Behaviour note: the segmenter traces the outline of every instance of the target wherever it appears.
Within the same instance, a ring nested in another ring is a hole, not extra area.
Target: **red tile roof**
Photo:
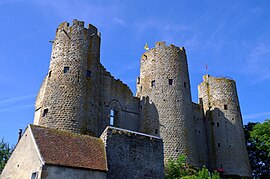
[[[105,148],[104,144],[100,138],[90,137],[92,136],[82,135],[78,134],[39,126],[30,125],[32,132],[41,155],[45,163],[46,164],[59,165],[61,166],[76,167],[96,170],[107,171],[107,164],[106,157]]]

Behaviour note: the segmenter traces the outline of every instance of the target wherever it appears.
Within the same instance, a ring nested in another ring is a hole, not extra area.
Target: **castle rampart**
[[[199,104],[192,103],[187,59],[185,49],[172,45],[166,46],[165,42],[158,42],[155,47],[145,52],[141,57],[140,76],[137,80],[136,89],[136,97],[134,97],[129,87],[121,81],[113,77],[100,62],[100,44],[101,38],[97,28],[90,24],[86,29],[83,22],[75,20],[71,26],[65,22],[58,27],[53,44],[49,70],[42,84],[36,100],[34,124],[56,129],[95,136],[99,137],[108,126],[126,129],[142,133],[149,135],[161,137],[164,143],[164,161],[167,162],[170,158],[175,159],[181,154],[186,154],[188,164],[201,167],[205,165],[211,169],[223,168],[226,175],[250,176],[250,169],[242,126],[242,119],[235,81],[225,78],[217,78],[205,75],[204,80],[199,86]],[[128,141],[120,139],[123,135],[113,134],[114,129],[109,131],[115,138],[114,145],[109,147],[114,156],[114,146],[117,142]],[[143,141],[139,141],[137,147],[136,142],[132,143],[132,148],[143,150]],[[142,156],[138,156],[138,161],[142,160]],[[131,146],[123,144],[125,148]],[[141,138],[137,136],[135,141]]]

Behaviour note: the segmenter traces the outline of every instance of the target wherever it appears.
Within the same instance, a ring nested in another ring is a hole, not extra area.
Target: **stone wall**
[[[90,108],[89,106],[97,106],[99,98],[98,90],[99,88],[97,81],[99,81],[99,53],[100,35],[95,27],[89,24],[88,28],[84,28],[84,23],[80,21],[74,20],[72,26],[65,22],[58,27],[53,44],[49,71],[47,75],[43,86],[37,100],[36,107],[36,111],[40,114],[35,115],[36,119],[39,125],[43,125],[48,127],[80,133],[88,133],[93,135],[97,135],[98,112],[95,107]],[[90,118],[86,119],[86,116],[91,116]],[[44,98],[39,98],[44,95]]]
[[[195,129],[196,142],[198,151],[198,155],[199,167],[203,167],[204,166],[209,167],[208,156],[208,150],[206,134],[205,127],[205,121],[202,105],[194,103],[193,104],[193,110]]]
[[[34,142],[33,137],[30,131],[30,128],[28,127],[21,138],[12,154],[7,163],[1,175],[1,179],[14,178],[22,179],[27,178],[31,178],[32,173],[37,172],[37,179],[41,179],[42,163],[39,157],[37,149]]]
[[[120,81],[115,79],[100,63],[100,34],[95,27],[89,24],[88,28],[84,28],[84,23],[80,21],[74,20],[71,27],[66,21],[58,27],[53,45],[49,71],[42,84],[36,99],[34,124],[53,128],[63,130],[95,136],[99,136],[102,132],[110,123],[110,110],[113,109],[118,112],[117,120],[115,117],[115,126],[134,130],[138,130],[140,117],[139,112],[139,99],[134,97],[129,87]]]
[[[225,175],[251,176],[251,171],[248,157],[245,143],[245,139],[244,135],[242,118],[238,98],[235,81],[227,78],[216,78],[208,75],[204,75],[204,80],[199,86],[199,98],[203,105],[204,112],[206,117],[206,128],[208,141],[210,165],[211,169],[224,168]]]
[[[47,165],[45,166],[43,166],[42,173],[42,179],[106,179],[106,172],[97,171],[81,169],[77,168],[63,167],[59,166]]]
[[[151,49],[143,54],[141,59],[140,76],[137,83],[137,97],[141,98],[142,114],[142,119],[141,130],[142,132],[162,137],[164,141],[165,162],[170,158],[175,159],[181,154],[187,155],[188,162],[193,165],[198,166],[198,154],[195,139],[195,135],[193,115],[188,68],[186,54],[184,48],[180,48],[172,45],[166,47],[165,42],[157,42],[155,48]]]
[[[102,87],[100,93],[100,107],[101,117],[102,123],[100,129],[100,135],[102,131],[103,132],[106,127],[110,125],[110,110],[114,110],[117,111],[117,116],[114,117],[114,122],[113,126],[127,129],[131,130],[138,131],[139,125],[139,117],[140,119],[139,108],[140,100],[134,97],[129,87],[118,79],[116,80],[102,65],[101,70],[101,85]]]
[[[163,149],[163,142],[161,138],[140,133],[113,127],[107,127],[101,136],[101,137],[105,144],[106,148],[108,167],[108,171],[107,175],[108,179],[123,178],[142,178],[146,179],[149,178],[164,179]]]

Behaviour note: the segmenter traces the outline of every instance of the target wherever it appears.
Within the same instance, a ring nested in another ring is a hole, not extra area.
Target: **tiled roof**
[[[105,148],[104,144],[100,138],[91,137],[91,136],[77,134],[69,132],[57,130],[39,126],[30,125],[33,135],[42,158],[46,164],[58,165],[62,166],[75,167],[96,170],[107,171],[107,166]]]

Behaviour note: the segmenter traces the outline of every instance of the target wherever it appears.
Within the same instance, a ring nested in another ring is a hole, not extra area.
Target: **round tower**
[[[208,140],[209,152],[209,156],[210,168],[213,170],[219,169],[224,169],[224,174],[228,175],[251,176],[251,172],[250,165],[247,153],[244,134],[242,118],[238,98],[235,81],[231,79],[222,77],[218,78],[207,75],[206,74],[203,78],[204,81],[200,84],[198,88],[199,94],[199,100],[203,107],[206,118],[206,131]]]
[[[35,108],[36,108],[34,124],[40,125],[57,129],[80,133],[85,133],[95,135],[97,134],[98,113],[96,106],[98,106],[100,70],[100,35],[97,30],[97,28],[89,24],[88,28],[84,28],[84,22],[74,20],[72,26],[69,26],[69,23],[65,22],[61,24],[57,29],[55,38],[53,42],[49,71],[42,85],[37,98]]]
[[[137,81],[137,97],[141,98],[142,121],[141,122],[141,131],[153,135],[162,136],[164,143],[164,157],[165,163],[169,159],[176,159],[181,154],[185,154],[187,157],[187,161],[192,165],[198,166],[198,157],[195,139],[195,135],[193,113],[191,97],[190,84],[187,61],[185,50],[184,47],[180,48],[172,45],[166,47],[165,42],[157,42],[156,47],[145,52],[141,57],[140,76]]]

